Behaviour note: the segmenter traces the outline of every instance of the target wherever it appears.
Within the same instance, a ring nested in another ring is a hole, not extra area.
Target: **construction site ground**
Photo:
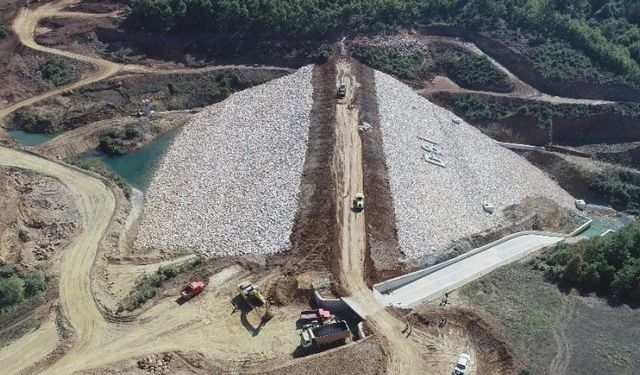
[[[300,201],[291,239],[292,252],[271,256],[251,256],[207,261],[205,265],[164,285],[156,295],[132,313],[115,314],[119,302],[128,295],[138,278],[165,266],[191,259],[193,255],[157,250],[142,255],[129,248],[130,238],[124,234],[136,226],[136,201],[128,202],[115,183],[47,157],[70,157],[95,146],[97,131],[111,127],[108,113],[84,119],[80,127],[37,149],[46,157],[0,146],[0,168],[18,168],[31,177],[47,176],[60,184],[53,198],[77,209],[77,227],[46,264],[52,282],[42,301],[25,320],[1,325],[0,369],[9,374],[138,374],[150,372],[149,363],[163,362],[161,373],[241,373],[296,374],[315,372],[381,374],[448,374],[461,351],[473,355],[469,374],[511,374],[520,369],[521,358],[510,342],[514,340],[535,365],[550,359],[542,347],[540,357],[512,334],[512,327],[499,325],[507,319],[487,308],[485,312],[499,323],[493,323],[474,310],[426,305],[412,312],[385,308],[374,297],[367,283],[407,271],[395,256],[384,255],[385,251],[397,252],[397,241],[381,242],[394,233],[393,218],[377,219],[393,208],[387,187],[379,191],[380,203],[360,213],[351,209],[354,194],[373,190],[377,181],[385,181],[384,159],[375,159],[383,146],[375,131],[363,137],[358,129],[363,120],[375,124],[373,72],[344,56],[314,70],[314,108]],[[35,84],[26,99],[0,101],[0,121],[8,119],[15,111],[32,106],[59,106],[67,98],[90,101],[92,89],[106,83],[106,91],[124,81],[155,80],[157,76],[205,75],[220,71],[256,71],[254,83],[285,74],[289,68],[236,65],[185,67],[180,63],[150,59],[146,56],[110,61],[114,56],[96,52],[103,44],[90,44],[64,49],[66,27],[85,34],[98,25],[111,25],[120,5],[64,0],[35,5],[15,11],[14,31],[25,50],[75,61],[79,79],[58,88]],[[631,351],[621,353],[613,338],[620,333],[632,349],[635,342],[628,324],[638,318],[627,311],[611,313],[616,328],[608,334],[596,316],[609,308],[593,301],[571,296],[575,301],[560,313],[565,328],[552,331],[559,348],[551,362],[551,373],[560,373],[568,368],[586,369],[592,365],[606,370],[637,365]],[[314,355],[300,357],[299,337],[295,329],[300,310],[309,309],[310,281],[333,275],[334,294],[345,295],[365,316],[370,337]],[[272,307],[273,319],[262,325],[255,313],[235,309],[230,302],[237,296],[238,284],[248,279],[262,286],[276,302]],[[181,285],[194,277],[207,278],[206,292],[183,304],[176,300]],[[580,345],[586,334],[578,328],[591,323],[597,354],[593,363],[579,364],[574,353],[588,349]],[[335,91],[342,82],[347,85],[347,97],[335,102]],[[474,306],[482,304],[462,295],[459,300]],[[575,311],[594,312],[571,320]],[[9,203],[22,199],[11,194]],[[133,108],[124,106],[118,116]]]

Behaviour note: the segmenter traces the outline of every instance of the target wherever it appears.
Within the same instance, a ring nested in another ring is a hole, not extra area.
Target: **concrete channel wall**
[[[403,275],[374,285],[374,294],[384,294],[404,286],[434,272],[489,249],[507,241],[525,235],[537,235],[562,238],[572,237],[587,229],[593,220],[589,219],[572,232],[568,234],[564,234],[541,231],[522,231],[504,237],[498,240],[470,251],[457,257],[430,267]]]

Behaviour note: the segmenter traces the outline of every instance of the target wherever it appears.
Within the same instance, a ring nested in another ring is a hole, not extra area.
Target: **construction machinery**
[[[190,283],[180,291],[181,298],[185,301],[186,301],[194,297],[199,294],[204,290],[206,286],[204,282],[202,281],[195,281]]]
[[[364,194],[362,193],[357,193],[353,201],[353,209],[356,211],[362,211],[364,208]]]
[[[266,301],[262,295],[258,287],[250,282],[246,281],[239,285],[240,293],[244,300],[252,309],[266,305]]]
[[[341,84],[338,89],[337,92],[336,97],[339,99],[345,98],[346,96],[346,86],[345,84]]]
[[[302,348],[308,348],[313,347],[320,348],[326,345],[342,341],[344,343],[351,337],[351,333],[346,322],[344,321],[333,318],[324,322],[324,324],[315,321],[304,326],[300,333]]]
[[[312,322],[316,321],[321,323],[327,320],[334,318],[330,311],[323,309],[319,309],[313,310],[302,311],[300,315],[300,322],[304,324],[312,323]]]

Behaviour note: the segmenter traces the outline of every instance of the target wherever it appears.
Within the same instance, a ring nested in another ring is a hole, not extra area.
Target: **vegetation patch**
[[[49,80],[57,86],[66,84],[71,81],[71,74],[67,67],[65,62],[60,59],[50,59],[40,65],[39,70],[44,78]]]
[[[78,167],[101,175],[115,182],[122,190],[126,198],[129,199],[132,191],[130,186],[117,174],[110,170],[102,160],[98,157],[85,157],[79,158],[66,159],[65,162]]]
[[[45,118],[38,113],[25,110],[20,110],[15,112],[12,118],[10,128],[22,130],[28,133],[46,133],[50,131],[51,121]]]
[[[110,130],[100,135],[99,140],[100,140],[99,149],[111,156],[118,156],[126,154],[136,143],[142,139],[143,135],[138,129],[131,125],[129,125],[124,128]]]
[[[503,332],[517,347],[522,349],[528,358],[536,359],[535,363],[549,363],[555,353],[556,345],[551,331],[559,324],[562,314],[565,298],[555,285],[545,282],[544,273],[532,270],[530,265],[514,264],[500,269],[470,283],[462,289],[461,294],[470,305],[485,311],[496,321],[500,323]]]
[[[200,257],[186,262],[174,265],[159,267],[157,271],[150,275],[145,275],[136,281],[135,285],[129,296],[128,296],[119,304],[118,311],[134,311],[156,295],[162,286],[168,281],[180,274],[193,269],[202,263]]]
[[[7,37],[9,33],[5,27],[1,26],[0,27],[0,39],[3,39]]]
[[[367,65],[376,69],[395,76],[401,78],[413,80],[420,77],[428,67],[427,55],[420,51],[414,51],[408,52],[395,47],[390,47],[384,48],[359,46],[354,48],[353,53],[354,57]]]
[[[556,249],[545,261],[550,276],[555,280],[565,285],[588,291],[596,291],[607,295],[617,301],[625,301],[637,306],[640,302],[640,222],[637,222],[614,234],[602,237],[596,237],[569,245],[565,244],[559,245]]]
[[[635,120],[640,120],[640,104],[630,103],[617,103],[605,105],[558,104],[503,98],[490,97],[485,95],[475,94],[436,93],[434,97],[437,101],[443,103],[455,112],[472,122],[477,121],[501,121],[511,117],[526,115],[537,119],[540,128],[547,128],[552,124],[554,119],[561,118],[586,118],[599,115],[612,115],[629,118]]]
[[[550,79],[566,81],[589,81],[603,83],[614,80],[614,75],[603,73],[603,69],[595,64],[583,53],[574,49],[566,42],[558,40],[545,40],[532,48],[529,54],[534,68],[546,78]]]
[[[24,275],[17,272],[15,268],[9,265],[4,265],[0,267],[0,314],[14,311],[23,303],[27,300],[33,298],[46,289],[46,285],[44,273],[40,269]]]
[[[437,67],[446,72],[449,77],[459,85],[468,89],[507,92],[513,90],[513,85],[510,81],[505,73],[494,67],[486,56],[478,55],[459,47],[441,44],[435,44],[430,50]]]

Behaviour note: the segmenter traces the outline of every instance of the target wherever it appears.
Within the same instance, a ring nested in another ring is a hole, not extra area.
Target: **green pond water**
[[[592,222],[589,228],[580,234],[590,237],[594,237],[599,236],[609,229],[617,231],[632,223],[634,219],[631,215],[619,214],[613,217],[605,216],[598,216],[594,217]]]
[[[98,156],[107,166],[110,169],[121,177],[134,188],[144,191],[146,190],[150,182],[157,164],[175,136],[178,132],[174,131],[164,135],[145,147],[134,152],[120,156],[109,156],[103,153],[94,154],[90,156]]]
[[[30,133],[20,130],[11,130],[7,133],[15,140],[25,145],[32,146],[38,145],[47,141],[57,136],[57,134],[48,134]]]

